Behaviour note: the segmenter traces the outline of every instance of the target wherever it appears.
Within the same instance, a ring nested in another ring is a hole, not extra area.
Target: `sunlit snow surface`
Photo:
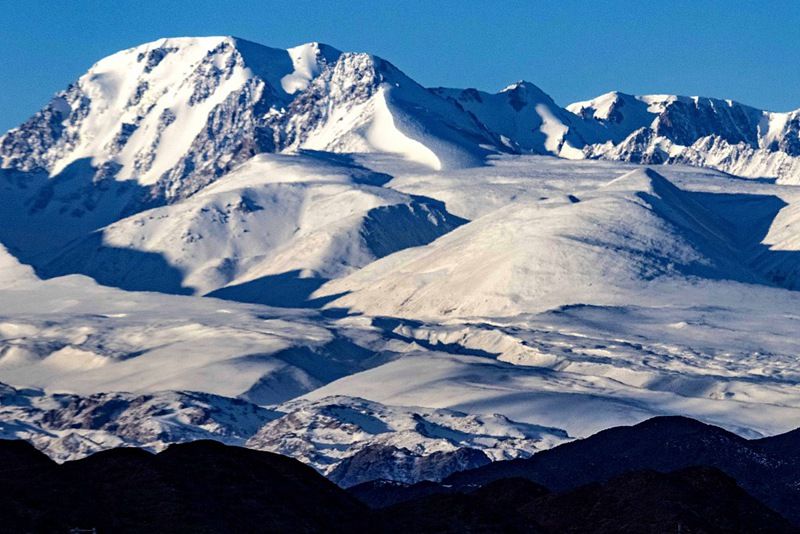
[[[385,59],[311,43],[282,51],[231,37],[161,39],[103,58],[25,123],[0,137],[0,437],[28,439],[59,461],[122,445],[160,450],[172,442],[208,438],[296,456],[344,485],[383,476],[410,482],[496,459],[524,456],[574,437],[663,414],[690,415],[752,437],[799,427],[800,215],[798,112],[771,113],[725,100],[665,95],[636,96],[612,93],[563,109],[533,84],[518,81],[495,95],[471,89],[425,89]]]
[[[728,216],[705,221],[693,212],[674,224],[663,210],[654,212],[635,195],[660,186],[638,167],[598,162],[569,162],[546,157],[504,157],[481,168],[434,174],[391,158],[362,156],[360,165],[393,176],[378,199],[412,193],[443,201],[450,212],[472,221],[427,245],[391,254],[318,289],[319,294],[344,294],[321,310],[277,308],[199,297],[125,291],[99,286],[86,277],[72,276],[40,281],[5,253],[1,261],[20,276],[0,291],[0,381],[13,385],[70,393],[200,391],[271,407],[298,398],[357,397],[392,406],[447,408],[474,414],[501,414],[513,421],[565,429],[572,437],[662,414],[684,414],[721,425],[745,435],[773,434],[800,426],[800,374],[798,370],[800,303],[797,292],[768,285],[758,274],[759,261],[795,273],[797,193],[793,189],[689,168],[656,168],[680,192],[726,194],[694,197],[699,208]],[[625,243],[625,236],[610,235],[609,219],[630,222],[632,232],[646,232],[637,248],[621,251],[597,243]],[[702,232],[724,232],[729,242],[721,250],[686,234],[685,223],[703,224]],[[261,180],[241,183],[260,192],[270,187],[267,173]],[[665,257],[662,271],[642,271],[649,260]],[[680,270],[680,262],[710,265],[705,271]],[[724,209],[731,195],[740,195],[738,212]],[[746,273],[730,268],[733,261],[757,266]],[[756,201],[764,197],[781,199],[762,210]],[[276,449],[292,452],[279,438],[271,437]],[[584,234],[598,241],[590,246],[575,237]],[[676,250],[664,250],[664,235]],[[11,434],[26,436],[23,425]],[[438,277],[437,269],[448,269],[448,276]],[[764,258],[770,248],[781,254]],[[468,248],[478,239],[480,251]],[[213,191],[226,190],[222,180]]]

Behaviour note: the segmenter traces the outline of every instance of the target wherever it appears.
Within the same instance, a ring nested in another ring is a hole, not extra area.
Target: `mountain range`
[[[345,491],[297,461],[274,453],[249,450],[203,440],[172,446],[155,455],[133,448],[117,448],[58,465],[23,441],[0,441],[0,485],[9,497],[0,504],[6,528],[25,530],[61,530],[72,528],[165,532],[190,527],[206,532],[284,530],[307,532],[333,532],[366,529],[376,532],[453,532],[457,531],[514,532],[797,532],[796,431],[773,439],[748,441],[719,429],[684,418],[656,418],[633,427],[617,428],[537,454],[528,460],[502,462],[453,475],[444,486],[429,482],[410,486],[384,480],[360,485]],[[634,445],[625,452],[620,443]]]
[[[382,478],[405,484],[438,482],[468,468],[490,469],[605,429],[667,415],[689,416],[747,438],[766,438],[800,426],[797,320],[800,297],[800,112],[774,113],[715,98],[613,93],[563,107],[536,86],[521,80],[494,94],[474,89],[425,88],[385,59],[313,42],[283,51],[233,37],[164,38],[104,57],[23,124],[0,136],[0,437],[25,439],[61,463],[111,448],[130,445],[159,453],[175,443],[207,439],[295,457],[346,488]],[[681,475],[660,484],[685,484]]]

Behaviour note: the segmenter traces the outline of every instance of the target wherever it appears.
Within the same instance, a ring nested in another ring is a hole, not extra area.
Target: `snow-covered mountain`
[[[437,94],[455,101],[458,105],[472,114],[492,131],[500,135],[503,142],[514,148],[538,154],[552,154],[570,158],[584,157],[580,149],[588,143],[596,140],[598,136],[595,126],[576,117],[556,104],[551,97],[529,82],[521,81],[512,84],[495,94],[488,93],[474,89],[459,89],[437,88],[432,90]]]
[[[589,143],[584,149],[585,156],[648,164],[679,163],[714,168],[739,176],[776,178],[783,183],[800,184],[800,110],[786,113],[777,113],[760,110],[729,100],[711,98],[662,95],[633,96],[613,91],[592,100],[569,105],[567,109],[583,119],[600,126],[605,135],[600,142]]]
[[[108,446],[133,445],[159,450],[170,442],[209,438],[287,454],[302,459],[344,486],[380,477],[413,482],[502,458],[525,456],[563,440],[662,414],[689,415],[753,437],[798,427],[797,315],[800,281],[800,150],[798,113],[770,113],[725,100],[613,93],[562,108],[535,85],[520,81],[495,94],[469,89],[425,89],[383,58],[312,43],[282,51],[231,37],[162,39],[105,58],[21,126],[0,137],[0,381],[2,436],[27,438],[56,458],[74,458]]]
[[[165,39],[117,53],[102,60],[22,126],[11,131],[0,139],[0,157],[6,194],[14,199],[0,211],[0,240],[45,277],[73,273],[88,274],[102,283],[130,289],[206,293],[227,287],[223,296],[241,295],[240,284],[264,284],[261,293],[272,287],[271,281],[306,279],[284,299],[295,304],[324,280],[347,273],[397,249],[424,244],[461,223],[434,200],[408,197],[380,186],[389,178],[332,154],[374,152],[394,154],[426,169],[474,163],[499,143],[498,138],[456,104],[421,87],[385,60],[366,54],[342,53],[317,42],[282,51],[229,37]],[[294,157],[268,156],[277,152],[292,153]]]
[[[1,166],[28,172],[42,170],[56,177],[72,166],[87,165],[93,172],[93,179],[133,180],[147,187],[152,197],[170,199],[187,197],[256,153],[306,148],[339,152],[392,152],[437,169],[484,150],[477,145],[494,143],[493,135],[456,106],[419,86],[387,61],[367,54],[342,53],[326,45],[311,43],[284,51],[229,37],[161,39],[104,58],[23,125],[7,133],[0,142]]]
[[[140,212],[115,222],[73,243],[40,270],[46,277],[77,272],[87,274],[103,284],[130,289],[183,293],[189,291],[226,297],[253,302],[302,305],[304,299],[325,280],[348,274],[374,260],[403,248],[424,245],[465,222],[447,212],[440,202],[420,197],[415,198],[380,186],[385,177],[358,166],[329,161],[321,156],[285,156],[260,154],[186,200]]]
[[[723,100],[665,95],[635,96],[613,93],[562,108],[532,83],[516,82],[495,95],[472,89],[425,89],[385,60],[368,54],[344,53],[324,44],[310,43],[282,51],[233,37],[163,39],[125,50],[101,60],[29,120],[0,138],[0,168],[50,176],[50,189],[65,188],[64,181],[82,183],[63,210],[97,211],[99,189],[113,187],[108,181],[132,182],[132,197],[123,208],[128,215],[154,203],[170,202],[192,195],[256,154],[307,149],[343,153],[392,153],[432,169],[472,166],[494,151],[516,151],[650,163],[688,163],[753,177],[776,177],[785,183],[796,179],[800,149],[800,114],[771,113]]]
[[[26,439],[58,461],[75,460],[101,450],[123,446],[141,447],[155,452],[163,450],[170,444],[205,439],[288,455],[302,460],[346,487],[368,480],[383,479],[411,483],[423,480],[441,480],[453,472],[486,464],[493,460],[522,458],[570,439],[564,431],[511,421],[500,415],[477,416],[453,411],[388,406],[360,399],[338,396],[314,402],[297,401],[269,410],[248,401],[205,393],[182,391],[155,392],[147,394],[103,393],[86,396],[70,394],[49,394],[39,389],[19,389],[0,383],[0,439]]]
[[[313,401],[301,400],[291,401],[276,408],[287,414],[266,424],[247,441],[247,446],[293,456],[315,467],[343,486],[350,486],[366,481],[380,479],[401,481],[438,480],[452,472],[502,459],[522,458],[570,439],[563,430],[512,421],[498,414],[473,415],[450,410],[389,406],[358,398],[334,396]]]
[[[0,436],[4,439],[22,438],[28,440],[55,459],[61,461],[80,458],[101,450],[121,446],[144,447],[154,451],[163,450],[168,444],[201,439],[212,439],[240,445],[263,425],[280,415],[245,401],[203,393],[183,392],[171,392],[137,395],[122,393],[102,393],[84,397],[68,394],[48,394],[38,389],[16,389],[0,383]]]
[[[562,108],[532,83],[516,82],[495,95],[472,89],[425,89],[385,60],[368,54],[344,53],[324,44],[310,43],[283,51],[232,37],[161,39],[105,57],[24,124],[0,138],[0,163],[2,168],[46,172],[55,177],[79,166],[94,179],[137,180],[154,199],[181,198],[190,195],[255,154],[306,148],[337,152],[391,152],[435,169],[476,163],[488,150],[522,150],[571,157],[597,157],[649,163],[677,162],[703,165],[746,176],[773,176],[787,182],[797,176],[796,158],[800,155],[800,112],[771,113],[726,100],[668,95],[634,96],[615,92]]]
[[[738,249],[739,239],[726,222],[690,193],[681,190],[652,169],[637,169],[578,196],[570,195],[529,202],[516,202],[509,210],[498,210],[446,235],[428,247],[405,250],[376,262],[349,276],[329,283],[318,292],[318,296],[344,295],[333,304],[377,315],[438,317],[447,316],[506,316],[542,310],[569,303],[613,304],[618,295],[637,291],[654,279],[665,277],[699,277],[757,282],[759,275],[748,268]]]

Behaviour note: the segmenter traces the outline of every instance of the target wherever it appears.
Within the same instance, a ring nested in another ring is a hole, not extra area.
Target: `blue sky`
[[[800,63],[796,56],[800,38],[800,2],[796,1],[607,1],[585,2],[566,0],[545,2],[523,1],[334,1],[178,1],[0,0],[0,45],[3,59],[0,86],[0,132],[19,123],[98,59],[121,49],[165,36],[231,34],[280,48],[310,41],[322,41],[344,50],[367,51],[389,59],[413,78],[427,86],[471,86],[494,91],[522,78],[537,84],[562,105],[613,90],[635,93],[674,93],[724,97],[776,111],[800,108]]]

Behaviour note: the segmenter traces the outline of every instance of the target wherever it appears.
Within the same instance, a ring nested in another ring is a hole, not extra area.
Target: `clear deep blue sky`
[[[800,108],[800,1],[592,1],[397,1],[226,1],[74,0],[68,1],[0,0],[0,55],[2,59],[0,83],[0,132],[19,123],[98,59],[113,52],[165,36],[202,35],[234,35],[276,47],[286,47],[310,41],[321,41],[345,50],[372,52],[389,60],[425,86],[466,86],[493,91],[522,78],[537,84],[562,105],[613,90],[635,93],[673,93],[724,97],[776,111]]]

